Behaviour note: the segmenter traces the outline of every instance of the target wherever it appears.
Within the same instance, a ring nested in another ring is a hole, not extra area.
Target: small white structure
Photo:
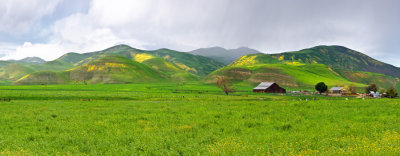
[[[378,92],[376,92],[370,91],[370,96],[374,98],[381,98],[381,94]]]

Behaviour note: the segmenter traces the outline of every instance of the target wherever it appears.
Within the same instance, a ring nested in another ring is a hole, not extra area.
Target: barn
[[[286,93],[286,90],[274,82],[261,82],[258,86],[253,89],[253,92],[272,93]]]
[[[344,87],[332,87],[330,90],[331,93],[336,94],[341,94],[343,91]]]

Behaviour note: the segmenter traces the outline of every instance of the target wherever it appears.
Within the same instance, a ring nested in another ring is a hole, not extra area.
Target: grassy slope
[[[382,74],[359,71],[353,71],[356,69],[363,69],[367,66],[372,65],[379,65],[386,66],[386,64],[379,62],[360,53],[342,47],[334,46],[321,46],[303,50],[296,52],[287,53],[268,55],[270,54],[256,54],[246,55],[231,63],[231,67],[225,68],[221,70],[235,71],[229,68],[239,68],[241,69],[246,68],[251,72],[244,73],[245,75],[251,73],[254,77],[258,77],[258,79],[250,79],[246,82],[251,82],[248,84],[257,83],[264,80],[275,81],[289,87],[302,87],[311,88],[318,81],[322,81],[334,86],[338,85],[340,86],[347,85],[353,82],[360,87],[371,83],[375,83],[384,88],[394,87],[400,89],[399,85],[396,78]],[[264,66],[262,70],[256,69],[251,69],[254,66]],[[270,70],[275,66],[285,67],[278,70]],[[360,62],[366,63],[368,65],[360,65]],[[236,74],[235,77],[241,77],[240,74]],[[323,66],[319,63],[328,64]],[[219,75],[224,75],[224,73],[219,73]],[[332,69],[331,67],[337,67]],[[355,66],[351,68],[350,66]]]
[[[132,61],[124,57],[118,56],[107,56],[95,60],[90,62],[89,63],[70,70],[71,74],[71,77],[77,78],[76,81],[83,77],[88,78],[90,83],[121,83],[144,82],[148,82],[164,80],[168,77],[160,73],[148,66],[135,61]]]
[[[313,89],[314,85],[319,82],[325,82],[329,86],[341,86],[346,85],[353,84],[359,87],[365,86],[365,84],[351,82],[344,78],[332,72],[326,65],[316,64],[303,64],[299,65],[281,64],[260,64],[262,65],[246,66],[233,66],[222,68],[212,73],[206,80],[209,83],[213,82],[215,76],[226,76],[235,82],[244,84],[253,85],[253,86],[263,81],[271,81],[276,82],[281,85],[290,88],[294,88]]]
[[[69,63],[75,65],[79,65],[76,63],[78,63],[83,60],[93,55],[93,53],[88,53],[84,54],[74,53],[71,52],[71,53],[64,54],[64,55],[57,59],[59,61]]]
[[[191,81],[198,80],[198,76],[195,75],[190,73],[183,69],[182,69],[177,65],[162,58],[156,57],[155,58],[151,58],[143,61],[142,63],[147,65],[158,71],[167,75],[172,79],[183,81]]]
[[[55,61],[50,61],[42,64],[36,65],[31,65],[31,67],[37,71],[62,71],[70,69],[74,67],[74,65],[70,64],[70,63],[57,60],[53,60]]]
[[[395,67],[391,65],[378,61],[366,55],[356,51],[340,46],[318,46],[316,47],[302,50],[294,52],[290,52],[278,54],[272,54],[271,56],[283,62],[292,62],[311,63],[315,63],[324,64],[334,68],[346,69],[354,71],[364,71],[368,72],[379,73],[396,77],[400,77],[400,68]]]
[[[232,66],[250,66],[260,64],[280,64],[281,62],[271,56],[267,54],[251,54],[249,55],[245,55],[236,60],[229,65]]]
[[[41,72],[36,72],[26,75],[15,82],[14,84],[19,85],[34,85],[41,84],[45,85],[50,84],[63,84],[68,83],[70,82],[69,78],[69,74],[67,72],[63,72],[57,71],[59,72],[53,71],[39,71]]]
[[[15,84],[42,84],[40,83],[49,84],[62,84],[74,82],[75,83],[121,83],[144,82],[149,82],[163,80],[167,79],[166,76],[145,65],[128,59],[120,56],[109,56],[105,57],[102,57],[86,64],[72,69],[67,71],[61,72],[40,72],[31,74],[24,77],[17,81]]]
[[[193,81],[198,80],[198,77],[182,69],[177,65],[162,58],[146,54],[151,57],[149,58],[143,59],[139,57],[133,57],[133,59],[140,59],[142,60],[133,61],[127,58],[117,55],[98,55],[89,62],[64,72],[70,77],[68,81],[58,81],[64,83],[129,83],[163,81]],[[40,80],[47,80],[46,74],[36,74],[34,73],[20,80],[16,84],[38,84]],[[63,62],[60,60],[56,60],[55,62]],[[70,64],[64,62],[66,65]],[[48,83],[45,81],[41,83]],[[140,56],[144,56],[141,53]],[[33,81],[35,82],[28,82]]]
[[[366,72],[353,72],[346,70],[338,69],[334,69],[337,73],[341,75],[347,79],[354,82],[357,82],[365,84],[369,84],[374,83],[378,85],[379,87],[386,88],[394,87],[398,89],[400,89],[398,82],[399,80],[400,79],[396,78],[382,74]]]
[[[26,66],[19,64],[9,64],[2,67],[0,67],[0,79],[9,80],[13,81],[17,80],[22,77],[28,74],[35,72],[35,70]]]
[[[188,68],[195,69],[193,70],[187,70],[190,72],[196,74],[200,76],[204,76],[210,73],[215,70],[220,68],[224,66],[223,64],[215,61],[209,58],[201,56],[199,56],[184,52],[180,52],[172,50],[166,49],[158,49],[160,50],[150,51],[146,52],[163,58],[176,64],[180,64],[185,66]]]
[[[73,65],[68,63],[56,60],[57,61],[51,61],[43,63],[32,63],[20,61],[10,61],[12,62],[6,61],[2,61],[0,64],[0,79],[6,82],[12,82],[17,80],[21,78],[26,75],[36,72],[45,71],[62,71],[70,69],[74,67]]]
[[[70,62],[76,65],[82,65],[86,63],[96,59],[104,55],[117,55],[125,57],[134,60],[134,55],[139,54],[149,54],[155,57],[163,58],[168,61],[177,65],[182,69],[186,70],[191,73],[200,76],[204,76],[219,68],[224,66],[224,65],[213,60],[202,56],[193,55],[193,54],[166,49],[162,49],[151,51],[149,51],[132,48],[126,45],[119,45],[106,49],[102,51],[82,54],[71,53],[63,56],[59,59],[66,62]]]

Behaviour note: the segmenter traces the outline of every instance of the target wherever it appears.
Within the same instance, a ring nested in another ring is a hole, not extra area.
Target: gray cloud
[[[236,48],[242,46],[247,46],[268,53],[297,50],[322,44],[329,45],[343,45],[375,57],[380,60],[400,66],[398,53],[400,33],[400,1],[394,0],[334,0],[304,0],[300,1],[290,0],[211,0],[207,1],[199,0],[184,1],[178,0],[138,0],[134,1],[116,0],[111,1],[105,0],[93,0],[88,7],[87,12],[72,13],[68,16],[64,16],[52,23],[48,41],[40,45],[51,44],[64,52],[54,53],[54,56],[67,51],[75,51],[98,50],[117,43],[127,43],[133,46],[142,48],[153,49],[166,47],[172,49],[187,51],[202,47],[219,46],[227,48]],[[72,2],[63,5],[79,5]],[[20,50],[24,53],[30,50]]]

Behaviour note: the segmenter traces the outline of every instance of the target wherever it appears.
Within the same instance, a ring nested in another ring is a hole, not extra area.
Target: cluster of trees
[[[385,93],[384,96],[388,98],[396,98],[398,95],[398,91],[393,87],[390,88],[385,91],[381,91]],[[370,84],[367,88],[366,86],[366,93],[370,93],[372,90],[372,92],[376,92],[378,91],[378,87],[377,85],[373,83],[374,84]]]
[[[392,98],[396,98],[398,96],[398,92],[393,86],[385,91],[384,92],[385,97]],[[328,86],[323,82],[321,82],[316,84],[315,88],[320,94],[324,93],[328,90]],[[365,90],[368,95],[371,91],[376,93],[378,91],[378,87],[377,85],[373,83],[374,84],[370,84]],[[352,85],[345,87],[346,92],[352,94],[356,94],[356,87]]]

